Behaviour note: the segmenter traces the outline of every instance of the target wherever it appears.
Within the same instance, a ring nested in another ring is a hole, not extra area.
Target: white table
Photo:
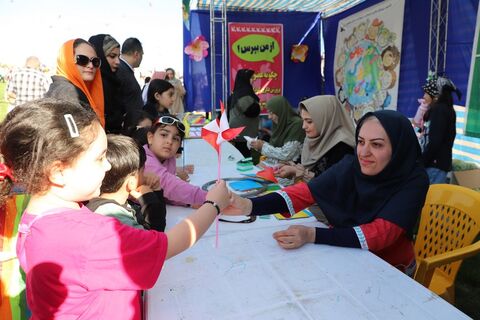
[[[467,319],[466,315],[433,293],[368,251],[313,244],[294,250],[285,250],[279,247],[272,237],[272,233],[291,224],[320,225],[312,218],[289,221],[279,221],[271,215],[249,224],[219,223],[219,247],[215,249],[215,224],[210,228],[194,247],[167,261],[155,286],[147,292],[146,313],[147,319],[313,319]],[[168,207],[167,229],[190,213],[191,209],[176,207]],[[215,173],[198,172],[204,167],[199,165],[192,180],[199,184],[216,178]],[[224,170],[227,174],[235,174],[231,167]]]

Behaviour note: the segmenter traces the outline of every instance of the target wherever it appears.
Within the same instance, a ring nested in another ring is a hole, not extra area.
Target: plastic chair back
[[[441,184],[435,184],[430,186],[421,215],[421,218],[415,244],[415,252],[417,261],[443,254],[471,245],[480,231],[480,193],[467,188],[455,185]],[[441,271],[443,279],[453,285],[462,261],[460,260],[442,265],[438,267]],[[426,277],[424,285],[430,287],[430,281],[434,270],[430,270],[430,275]],[[451,261],[455,261],[450,257],[446,256]]]

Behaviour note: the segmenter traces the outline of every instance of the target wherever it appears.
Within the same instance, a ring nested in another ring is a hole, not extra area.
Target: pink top
[[[175,175],[176,167],[176,158],[171,158],[162,162],[158,160],[154,153],[145,145],[144,147],[147,158],[145,165],[145,172],[150,172],[156,174],[160,179],[160,185],[164,192],[164,197],[175,204],[185,205],[186,204],[202,204],[206,199],[207,192],[198,187],[184,181],[179,178]]]
[[[27,301],[32,313],[32,319],[141,319],[140,290],[151,288],[155,283],[161,271],[166,255],[168,240],[165,233],[136,229],[123,224],[116,219],[92,213],[87,207],[78,210],[63,208],[45,213],[41,218],[25,212],[20,223],[17,250],[21,265],[26,274]]]
[[[429,109],[429,105],[427,104],[423,98],[417,100],[420,104],[415,115],[413,119],[413,124],[414,122],[415,126],[423,129],[424,123],[423,117],[428,110]]]

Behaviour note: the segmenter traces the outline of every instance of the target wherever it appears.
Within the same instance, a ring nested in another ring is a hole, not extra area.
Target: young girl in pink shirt
[[[185,134],[185,127],[181,121],[174,116],[166,115],[160,117],[153,125],[147,135],[148,143],[144,147],[147,157],[145,165],[145,172],[153,173],[159,177],[160,181],[160,186],[164,191],[164,197],[171,203],[179,205],[191,205],[196,207],[204,202],[207,193],[199,187],[190,184],[182,180],[176,176],[176,155]]]
[[[102,180],[110,165],[106,159],[107,138],[94,112],[73,104],[56,100],[42,99],[14,108],[0,126],[0,158],[4,157],[4,164],[13,171],[14,178],[32,197],[20,221],[17,254],[22,268],[26,274],[27,301],[32,313],[32,319],[141,319],[140,290],[149,289],[155,284],[165,260],[192,246],[208,228],[215,218],[230,202],[230,195],[223,181],[208,193],[204,204],[184,221],[164,233],[151,230],[136,229],[123,224],[116,219],[95,214],[82,205],[82,201],[98,196]],[[3,188],[4,180],[0,184],[0,202],[8,194],[8,188]]]

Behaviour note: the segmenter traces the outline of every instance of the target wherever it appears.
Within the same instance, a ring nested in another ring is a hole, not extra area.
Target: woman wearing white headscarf
[[[295,178],[301,180],[307,181],[317,176],[339,161],[347,154],[353,154],[355,142],[355,131],[353,119],[348,114],[344,108],[342,108],[336,97],[331,95],[325,95],[309,98],[299,103],[300,114],[303,121],[303,128],[306,134],[301,155],[301,164],[282,165],[276,173],[283,178]]]
[[[181,81],[175,77],[175,70],[171,68],[167,68],[166,71],[165,80],[169,81],[174,87],[175,94],[174,98],[174,102],[171,108],[170,109],[171,113],[175,115],[184,113],[185,112],[184,107],[184,97],[186,93],[185,89]]]

